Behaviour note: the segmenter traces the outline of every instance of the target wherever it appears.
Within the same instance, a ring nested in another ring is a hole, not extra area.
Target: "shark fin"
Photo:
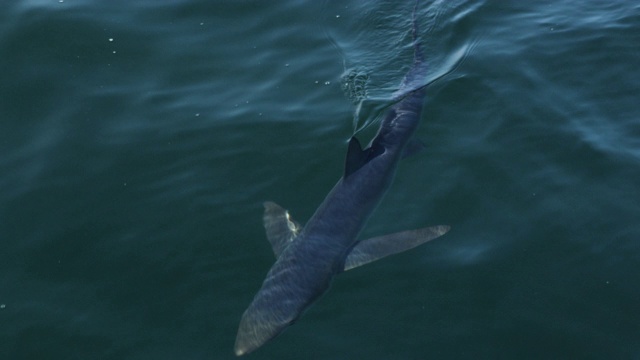
[[[356,244],[355,246],[346,257],[343,271],[349,270],[356,267],[369,263],[387,256],[405,251],[441,236],[450,230],[450,226],[442,225],[439,226],[429,227],[380,236],[364,240]]]
[[[413,138],[408,142],[403,151],[402,158],[403,159],[404,159],[411,156],[416,154],[422,151],[426,148],[426,145],[420,140],[416,138]]]
[[[358,170],[369,161],[384,152],[384,148],[381,146],[374,143],[368,148],[363,150],[360,143],[356,137],[352,137],[349,142],[345,164],[344,177],[347,177]]]
[[[367,152],[363,151],[360,143],[356,137],[351,137],[349,142],[347,154],[345,162],[345,166],[344,175],[345,178],[359,169],[366,163],[367,159]]]
[[[267,238],[271,245],[277,259],[282,252],[296,237],[301,229],[300,225],[290,217],[288,211],[273,202],[266,202],[263,204],[265,209],[263,217],[263,221],[266,232]]]

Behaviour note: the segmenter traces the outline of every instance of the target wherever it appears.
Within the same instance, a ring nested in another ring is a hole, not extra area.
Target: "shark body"
[[[424,84],[413,89],[411,84],[424,78],[425,68],[417,38],[417,28],[414,16],[413,32],[415,52],[414,61],[401,86],[401,99],[390,108],[381,123],[378,132],[367,147],[363,149],[356,138],[352,137],[349,143],[343,176],[332,189],[303,228],[291,218],[287,211],[273,202],[266,202],[263,220],[267,235],[277,259],[267,275],[260,289],[242,316],[235,344],[235,355],[240,356],[253,351],[275,337],[297,320],[309,306],[328,290],[335,275],[386,256],[404,251],[441,236],[449,230],[449,226],[442,225],[413,230],[358,241],[359,234],[391,184],[400,160],[421,147],[412,138],[419,122],[425,95]]]

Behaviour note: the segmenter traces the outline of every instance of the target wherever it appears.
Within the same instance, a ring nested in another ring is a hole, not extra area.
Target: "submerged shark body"
[[[265,203],[264,226],[277,260],[268,273],[259,291],[242,317],[235,344],[235,352],[238,356],[251,352],[278,335],[291,324],[316,300],[327,291],[334,276],[339,273],[395,253],[401,252],[443,235],[449,230],[449,226],[437,226],[408,231],[359,241],[358,237],[367,220],[377,206],[393,180],[399,161],[420,146],[411,139],[418,125],[425,94],[424,85],[411,89],[411,83],[425,77],[425,68],[416,34],[417,30],[414,17],[414,39],[415,53],[414,64],[404,80],[401,89],[406,89],[400,101],[393,105],[381,123],[378,133],[364,150],[356,138],[352,137],[349,143],[344,174],[303,228],[291,218],[286,210],[271,202]]]

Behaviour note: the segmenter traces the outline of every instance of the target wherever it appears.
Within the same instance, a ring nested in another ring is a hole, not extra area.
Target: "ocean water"
[[[354,132],[365,143],[375,132],[378,118],[390,102],[410,64],[412,52],[410,32],[413,1],[168,1],[22,0],[3,5],[0,16],[0,359],[231,359],[238,322],[274,260],[261,223],[263,200],[276,201],[303,224],[341,175],[347,141]],[[438,224],[451,224],[452,230],[437,241],[337,276],[331,289],[293,326],[247,359],[343,359],[592,358],[640,359],[640,5],[633,1],[421,1],[417,9],[421,40],[430,69],[422,122],[416,135],[426,144],[426,150],[402,162],[393,185],[364,231],[363,237]]]

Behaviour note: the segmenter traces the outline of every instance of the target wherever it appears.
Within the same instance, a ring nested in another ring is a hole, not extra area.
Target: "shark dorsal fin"
[[[266,232],[267,238],[271,245],[277,259],[284,250],[297,236],[301,228],[299,224],[290,217],[288,211],[273,202],[266,202],[263,204],[265,209],[263,217],[263,221]]]
[[[354,137],[352,137],[349,142],[345,165],[344,177],[347,177],[358,170],[369,161],[384,152],[384,148],[375,142],[369,147],[363,150],[359,141]]]
[[[349,140],[347,155],[345,161],[344,177],[347,177],[362,167],[366,163],[367,159],[367,152],[363,151],[360,143],[356,137],[351,137],[350,142]]]
[[[347,154],[345,162],[344,179],[358,170],[369,161],[384,152],[384,148],[375,142],[369,147],[363,150],[359,141],[354,137],[352,137],[349,142]]]

